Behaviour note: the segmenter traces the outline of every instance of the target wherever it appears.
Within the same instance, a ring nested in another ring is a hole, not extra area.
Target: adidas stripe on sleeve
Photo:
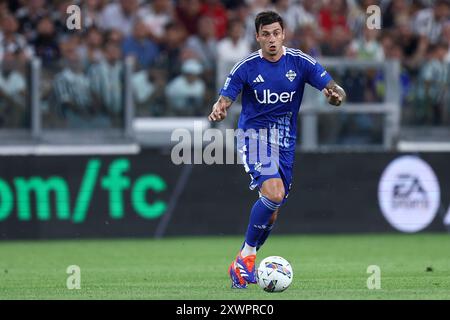
[[[235,64],[230,73],[226,79],[224,84],[220,92],[220,95],[225,96],[229,98],[234,101],[235,101],[237,97],[241,92],[246,80],[245,65],[247,62],[259,57],[259,52],[254,52],[242,60]]]

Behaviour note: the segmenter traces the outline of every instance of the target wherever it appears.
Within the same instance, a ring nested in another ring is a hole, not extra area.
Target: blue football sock
[[[255,247],[257,246],[260,238],[262,237],[269,225],[270,220],[274,212],[278,209],[281,204],[272,201],[263,196],[261,196],[258,201],[256,201],[251,211],[249,224],[246,235],[245,242],[249,245]]]
[[[257,252],[262,246],[263,245],[270,234],[272,230],[274,225],[273,224],[269,224],[267,228],[265,230],[261,236],[258,240],[257,246],[256,247]],[[245,245],[245,240],[242,244],[241,248],[241,252]]]
[[[257,252],[260,249],[270,234],[273,228],[273,224],[269,224],[261,236],[258,240],[258,242],[256,248]]]

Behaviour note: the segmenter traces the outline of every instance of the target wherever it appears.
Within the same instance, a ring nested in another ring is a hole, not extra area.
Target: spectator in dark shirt
[[[186,33],[187,33],[182,24],[178,23],[169,23],[166,28],[164,39],[165,39],[162,45],[160,55],[158,59],[156,64],[166,70],[167,74],[165,76],[166,79],[170,80],[180,74],[181,68],[182,60],[181,56],[183,52],[184,45],[186,41]]]
[[[184,27],[187,31],[189,35],[197,34],[198,28],[197,22],[201,15],[201,4],[200,0],[179,0],[176,9],[176,18]]]
[[[46,16],[50,13],[47,9],[45,0],[34,0],[32,1],[26,1],[24,6],[17,10],[16,14],[19,24],[19,32],[24,35],[27,41],[32,41],[36,38],[37,34],[37,26],[39,22],[42,18]]]
[[[41,58],[44,67],[49,67],[54,64],[55,61],[60,58],[60,53],[59,48],[55,34],[55,28],[52,20],[48,17],[44,17],[44,18],[40,20],[37,26],[37,36],[32,43],[34,47],[35,55]]]
[[[137,21],[133,29],[133,34],[130,36],[125,38],[122,45],[122,49],[125,56],[129,56],[130,55],[135,57],[139,68],[147,68],[152,65],[158,55],[159,51],[155,43],[149,39],[149,32],[145,23],[141,21]]]

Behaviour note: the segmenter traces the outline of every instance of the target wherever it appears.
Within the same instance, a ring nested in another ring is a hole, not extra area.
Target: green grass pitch
[[[294,281],[289,289],[281,293],[267,293],[254,285],[246,290],[231,290],[227,271],[228,266],[241,244],[242,237],[208,237],[131,240],[78,240],[56,241],[0,241],[0,299],[166,299],[170,300],[223,299],[247,299],[252,300],[275,299],[450,299],[450,234],[417,234],[413,235],[393,234],[367,235],[332,235],[272,236],[258,254],[258,263],[264,256],[279,255],[289,260],[294,268]],[[69,275],[65,272],[69,265],[78,265],[81,270],[81,290],[68,290],[66,284]],[[368,265],[378,265],[381,270],[381,290],[371,290],[367,289]]]

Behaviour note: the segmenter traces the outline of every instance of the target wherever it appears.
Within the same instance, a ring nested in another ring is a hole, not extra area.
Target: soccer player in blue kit
[[[344,90],[339,86],[316,60],[300,50],[284,47],[285,32],[282,19],[276,12],[266,11],[258,14],[255,19],[256,39],[261,48],[236,64],[231,71],[209,116],[209,121],[221,121],[227,116],[227,110],[242,91],[242,108],[238,125],[239,129],[244,132],[267,129],[268,135],[260,134],[253,134],[238,135],[238,150],[242,158],[245,170],[251,177],[250,189],[258,188],[259,198],[252,207],[244,244],[231,264],[228,271],[233,288],[245,289],[249,283],[256,283],[255,264],[257,250],[261,247],[269,235],[277,218],[280,206],[285,202],[291,187],[292,171],[295,153],[297,117],[306,83],[322,91],[331,105],[339,106],[346,97]],[[267,154],[276,156],[276,170],[265,170],[260,155],[261,148],[268,148]],[[258,147],[252,149],[250,144],[257,139]],[[276,152],[272,151],[273,144],[277,146]],[[258,150],[258,155],[253,154]]]

